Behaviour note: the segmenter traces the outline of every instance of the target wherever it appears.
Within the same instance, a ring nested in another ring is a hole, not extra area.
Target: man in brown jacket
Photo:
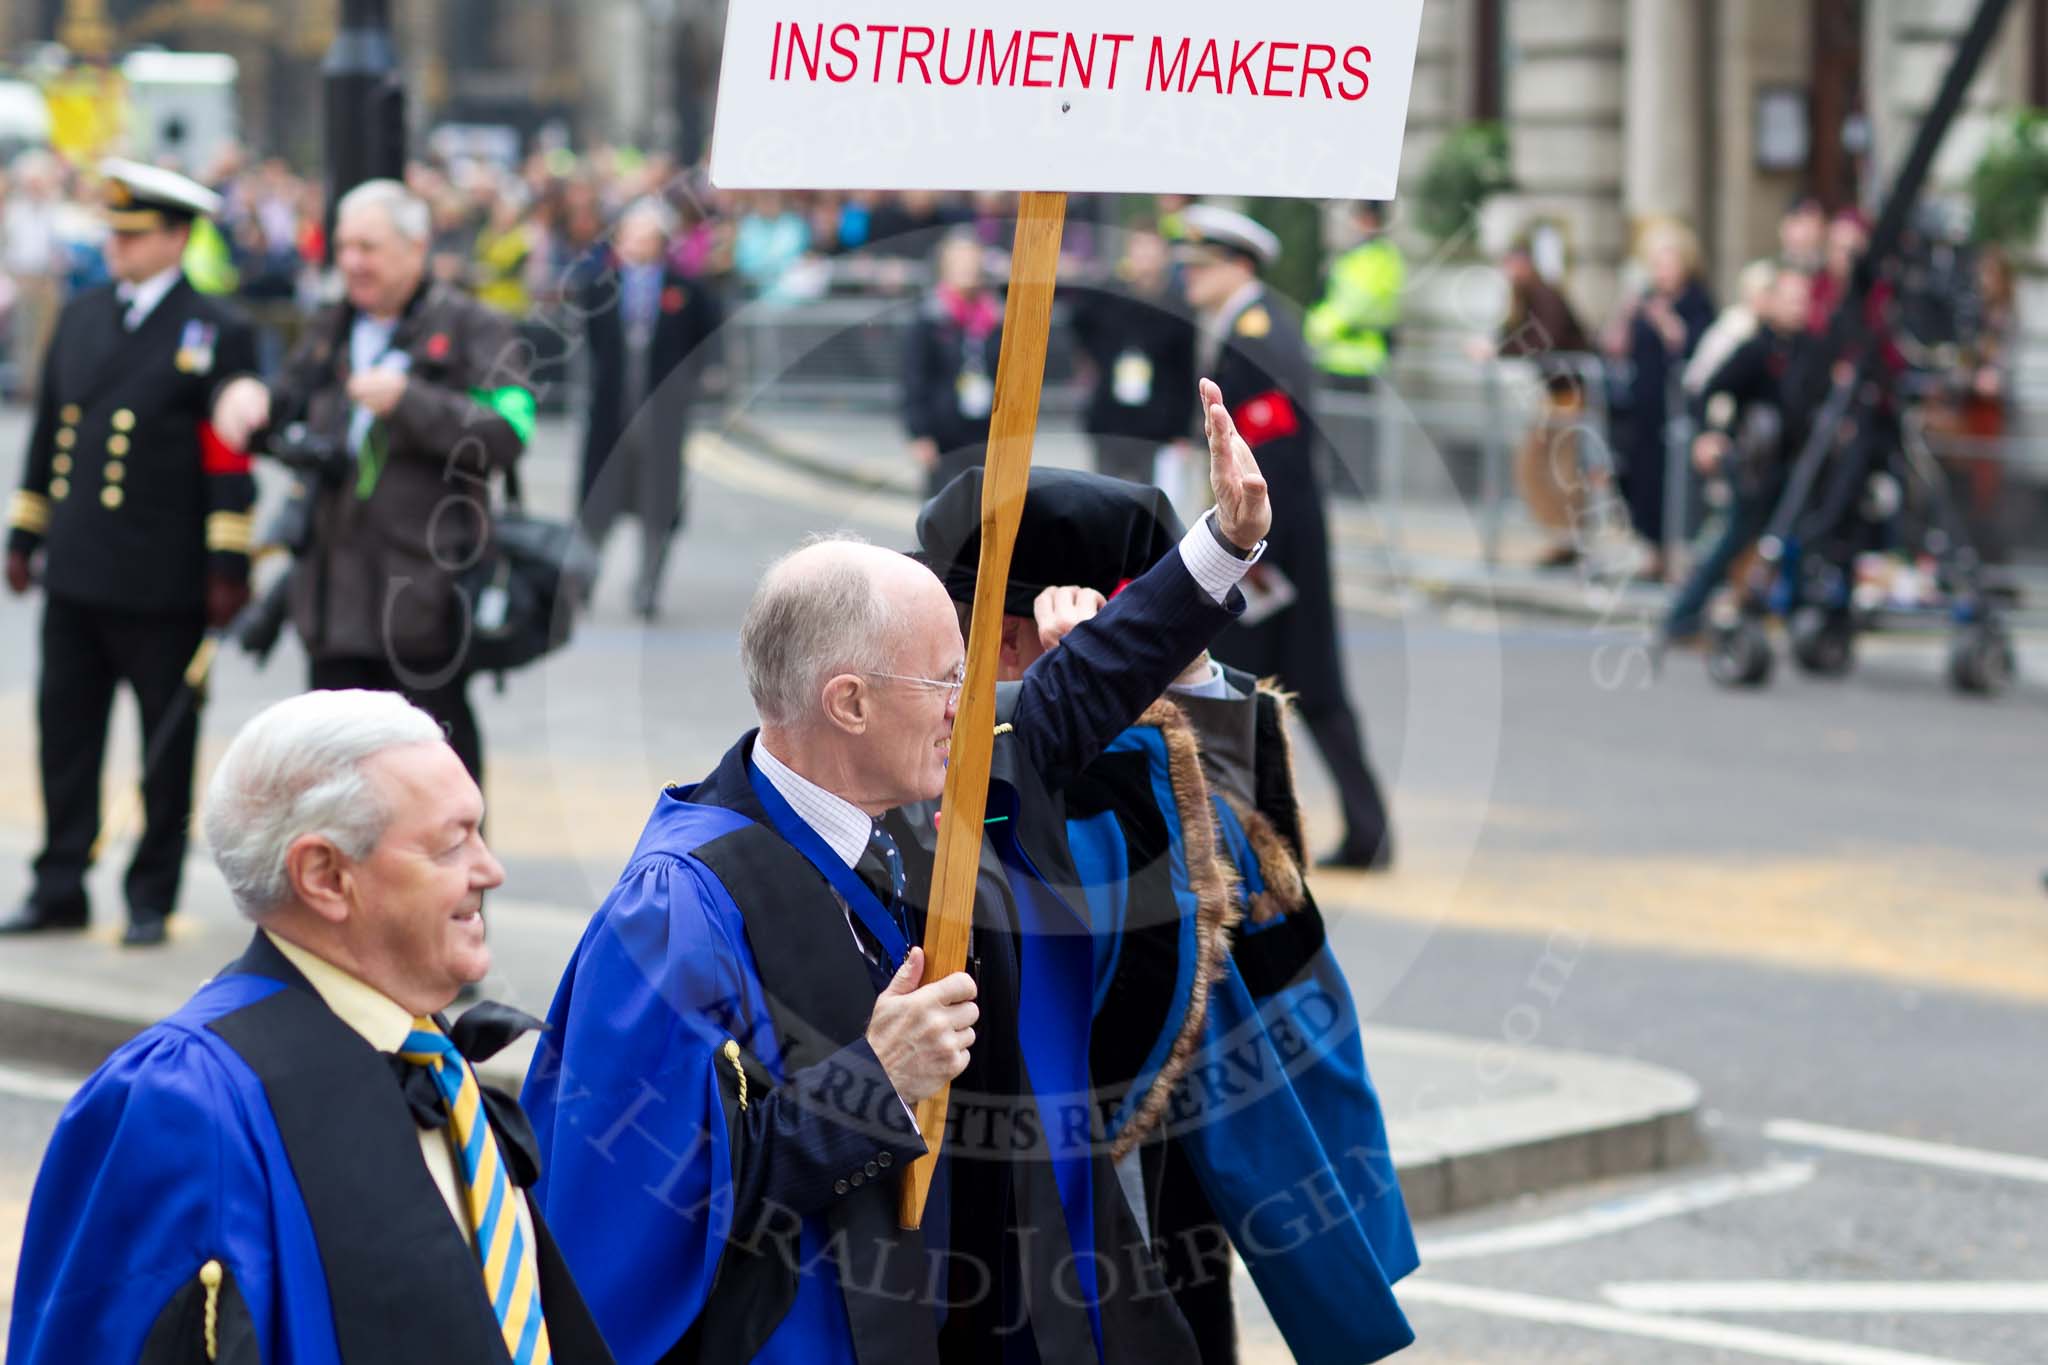
[[[253,377],[237,380],[220,395],[214,424],[237,445],[264,426],[303,420],[311,436],[338,442],[352,459],[347,477],[316,489],[313,544],[293,570],[292,617],[310,660],[310,688],[367,688],[400,692],[441,722],[471,775],[482,781],[481,738],[466,694],[471,605],[455,584],[488,534],[489,476],[512,466],[532,432],[535,406],[526,378],[526,353],[509,320],[426,275],[430,221],[426,205],[394,180],[368,181],[342,198],[337,211],[336,254],[346,298],[313,320],[274,392]]]

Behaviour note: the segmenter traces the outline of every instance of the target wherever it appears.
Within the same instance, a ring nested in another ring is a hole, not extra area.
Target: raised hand
[[[1211,454],[1211,477],[1219,528],[1231,543],[1248,552],[1269,535],[1272,519],[1267,483],[1248,444],[1240,437],[1217,385],[1206,377],[1198,384],[1205,413],[1205,430]]]
[[[1034,616],[1042,647],[1048,651],[1054,648],[1078,625],[1100,612],[1107,599],[1097,590],[1085,587],[1054,586],[1043,589],[1034,601]]]

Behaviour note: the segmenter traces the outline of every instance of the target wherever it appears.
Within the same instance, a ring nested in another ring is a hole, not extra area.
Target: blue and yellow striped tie
[[[512,1186],[483,1108],[480,1089],[473,1072],[448,1038],[431,1019],[416,1017],[398,1055],[430,1070],[450,1119],[450,1129],[464,1185],[468,1215],[482,1265],[484,1283],[514,1365],[546,1365],[551,1355],[539,1294],[533,1249],[525,1245],[513,1202],[520,1196]]]

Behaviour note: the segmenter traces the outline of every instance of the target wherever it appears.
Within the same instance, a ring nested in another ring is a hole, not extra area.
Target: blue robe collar
[[[870,934],[883,953],[887,972],[893,975],[905,959],[909,947],[901,928],[868,886],[793,809],[749,758],[748,780],[773,829],[787,841],[823,876]]]
[[[757,732],[751,731],[729,750],[711,775],[693,786],[667,788],[657,805],[634,856],[690,856],[705,866],[723,887],[740,916],[781,1039],[807,1038],[818,1047],[801,1046],[783,1062],[792,1069],[818,1060],[825,1051],[859,1038],[873,1007],[877,967],[864,958],[844,924],[842,903],[828,866],[807,855],[778,828],[751,777],[751,749]],[[824,857],[858,885],[858,880],[825,848]],[[878,918],[887,919],[870,891],[866,896]],[[821,940],[817,926],[829,920],[834,927]]]
[[[726,815],[738,815],[774,831],[809,863],[850,909],[883,952],[886,972],[892,975],[901,964],[910,946],[898,924],[863,880],[847,866],[759,772],[751,757],[759,732],[756,728],[742,736],[707,779],[690,787],[667,788],[636,849],[634,859],[655,851],[675,852],[732,830],[732,823],[704,812],[713,807]]]

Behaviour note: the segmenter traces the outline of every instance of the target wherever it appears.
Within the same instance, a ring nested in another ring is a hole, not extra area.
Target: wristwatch
[[[1265,547],[1267,541],[1263,540],[1249,549],[1241,548],[1229,540],[1220,527],[1220,519],[1215,508],[1211,507],[1205,515],[1205,521],[1212,536],[1222,548],[1236,559],[1249,562],[1257,559]]]

